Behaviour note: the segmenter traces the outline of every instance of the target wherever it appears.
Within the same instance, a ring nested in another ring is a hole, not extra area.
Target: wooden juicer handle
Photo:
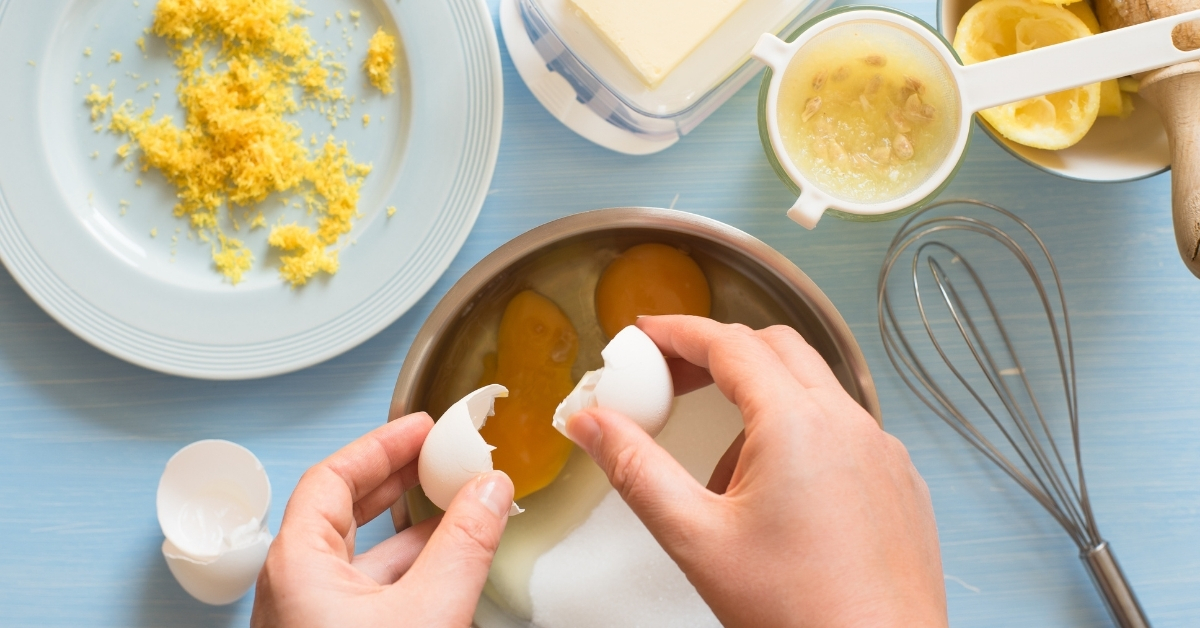
[[[1140,92],[1161,114],[1168,136],[1172,158],[1172,196],[1174,229],[1179,252],[1184,263],[1193,274],[1200,278],[1200,62],[1192,62],[1149,73],[1143,80]]]
[[[1173,219],[1178,250],[1185,265],[1195,276],[1200,277],[1200,62],[1189,62],[1147,73],[1140,77],[1140,94],[1159,111],[1167,133],[1171,151]],[[1111,30],[1177,14],[1200,8],[1200,0],[1096,0],[1097,15],[1104,31]],[[1200,49],[1200,24],[1189,23],[1178,26],[1173,37],[1177,47],[1187,50]]]

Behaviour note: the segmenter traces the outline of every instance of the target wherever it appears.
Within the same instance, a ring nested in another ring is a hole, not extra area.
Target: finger
[[[361,437],[308,470],[301,478],[285,509],[283,525],[302,526],[311,535],[321,538],[331,550],[339,551],[332,535],[340,538],[348,561],[352,556],[351,535],[355,527],[354,505],[361,497],[368,495],[399,470],[415,460],[432,424],[430,417],[423,412],[395,420]]]
[[[668,553],[677,552],[689,539],[694,543],[695,524],[710,518],[703,515],[712,508],[714,496],[703,489],[687,471],[643,430],[631,420],[617,412],[603,408],[591,408],[572,416],[565,427],[571,440],[587,451],[606,474],[612,485]]]
[[[708,386],[713,383],[712,377],[707,370],[680,358],[669,358],[667,361],[672,377],[675,395],[680,396]]]
[[[820,353],[813,347],[793,328],[786,326],[774,326],[757,332],[773,349],[796,379],[810,390],[815,401],[825,409],[829,415],[858,420],[878,426],[874,418],[863,409],[861,405],[850,396]]]
[[[395,582],[409,570],[425,546],[441,519],[441,515],[410,527],[381,542],[374,547],[353,559],[352,564],[363,573],[382,585],[389,585]]]
[[[716,494],[725,494],[731,482],[745,442],[745,431],[742,431],[735,439],[718,462],[711,475],[707,486],[708,490]]]
[[[841,385],[825,360],[794,328],[783,325],[777,325],[756,332],[779,357],[782,362],[796,380],[808,388],[829,388],[842,389]]]
[[[808,404],[805,391],[769,345],[752,330],[742,325],[726,325],[706,318],[687,316],[659,316],[638,318],[637,324],[656,344],[666,357],[683,359],[697,366],[706,368],[724,395],[740,409],[749,430],[760,417],[783,417],[795,415],[798,407]]]
[[[399,581],[408,586],[393,588],[397,595],[403,595],[404,588],[418,589],[430,599],[436,599],[439,607],[473,612],[486,580],[491,563],[507,521],[514,490],[511,480],[502,472],[494,471],[479,475],[459,491],[423,550],[412,566]]]
[[[417,461],[413,461],[391,475],[372,491],[358,500],[354,505],[354,517],[359,526],[366,524],[388,509],[400,499],[406,491],[418,485]]]

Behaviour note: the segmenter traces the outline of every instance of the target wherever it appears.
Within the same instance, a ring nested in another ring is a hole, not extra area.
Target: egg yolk
[[[481,385],[497,383],[509,389],[509,397],[495,400],[495,415],[489,418],[479,433],[494,448],[493,465],[508,474],[514,483],[516,500],[538,491],[552,482],[564,467],[574,445],[552,427],[552,417],[558,405],[574,388],[571,371],[579,349],[578,336],[569,319],[552,301],[531,290],[526,290],[513,297],[507,305],[501,320],[496,352],[486,358]]]
[[[607,338],[612,338],[622,329],[635,323],[638,316],[683,314],[707,317],[711,310],[711,295],[708,283],[698,264],[689,256],[678,249],[664,244],[651,243],[634,246],[623,253],[608,266],[600,277],[596,292],[596,308],[601,327]]]

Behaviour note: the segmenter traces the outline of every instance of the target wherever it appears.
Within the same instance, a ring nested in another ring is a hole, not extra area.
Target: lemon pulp
[[[959,97],[942,58],[910,33],[880,22],[837,25],[811,39],[794,57],[782,80],[778,103],[778,125],[788,156],[801,172],[820,189],[839,198],[866,203],[889,201],[908,193],[923,184],[945,160],[957,138],[960,115]]]
[[[964,63],[968,65],[1089,36],[1093,33],[1086,22],[1069,9],[1033,0],[982,0],[967,11],[959,23],[953,46]],[[1027,146],[1051,150],[1066,148],[1080,141],[1092,127],[1100,111],[1101,97],[1101,84],[1097,83],[983,110],[978,114],[1004,137]]]

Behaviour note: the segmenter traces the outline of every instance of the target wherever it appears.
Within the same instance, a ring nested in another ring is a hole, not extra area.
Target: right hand
[[[746,428],[718,465],[707,488],[698,484],[685,469],[632,421],[612,411],[594,407],[570,418],[566,431],[604,469],[615,488],[686,575],[725,626],[946,626],[948,621],[936,526],[928,489],[911,462],[903,444],[888,434],[847,394],[820,355],[791,327],[773,327],[759,332],[694,316],[643,317],[637,323],[669,358],[679,394],[713,382],[742,412]]]

